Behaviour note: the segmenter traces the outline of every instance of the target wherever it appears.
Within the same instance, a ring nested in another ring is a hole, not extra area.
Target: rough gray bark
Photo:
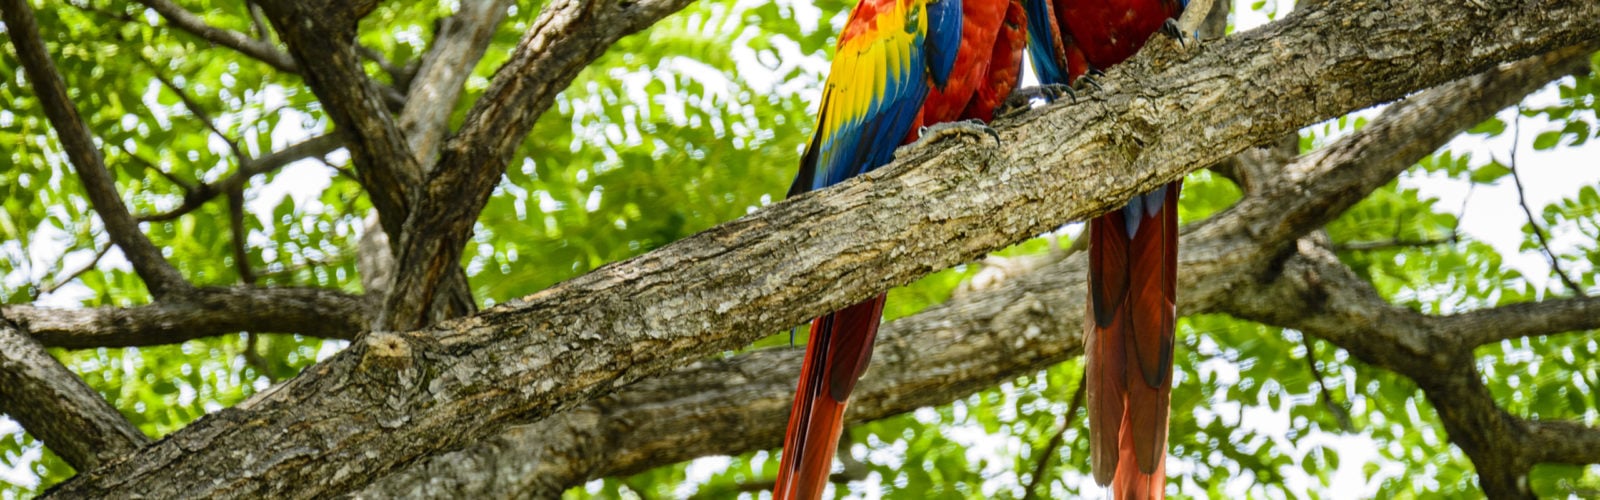
[[[268,333],[291,333],[326,338],[351,339],[370,323],[372,305],[365,298],[331,290],[311,288],[267,288],[239,286],[226,288],[202,288],[178,300],[133,307],[105,307],[82,309],[62,309],[10,304],[0,309],[0,314],[15,322],[44,346],[74,349],[145,346],[180,343],[189,340],[245,331]]]
[[[466,81],[486,50],[497,28],[505,17],[511,4],[512,0],[466,0],[461,2],[456,14],[440,22],[438,31],[407,93],[407,104],[399,118],[399,126],[406,132],[408,143],[421,165],[432,166],[439,147],[448,132],[449,119]]]
[[[345,140],[358,176],[389,233],[398,235],[400,224],[410,211],[415,188],[421,181],[421,169],[382,99],[376,84],[363,70],[355,41],[357,21],[376,6],[376,2],[319,2],[263,1],[261,5],[275,29],[284,40],[290,53],[301,67],[307,84],[317,96]]]
[[[431,168],[440,144],[448,132],[449,120],[467,78],[483,55],[496,29],[506,15],[511,2],[507,0],[469,0],[461,3],[457,13],[440,22],[440,27],[409,88],[405,107],[398,118],[398,125],[406,134],[408,145],[422,168]],[[392,250],[399,242],[392,241],[381,225],[369,221],[359,249],[359,262],[365,289],[374,296],[385,297],[393,279],[396,260]],[[445,292],[436,295],[427,317],[436,320],[477,312],[464,271],[458,268],[446,277]],[[427,172],[417,172],[414,177],[425,178]],[[391,214],[398,221],[404,221],[403,215]]]
[[[629,261],[619,263],[510,304],[425,331],[373,334],[294,379],[229,410],[217,412],[120,462],[78,476],[53,492],[62,495],[100,495],[117,488],[227,496],[310,496],[347,491],[417,459],[486,437],[512,423],[539,419],[688,361],[705,357],[924,274],[1122,203],[1130,194],[1311,123],[1488,68],[1498,63],[1600,36],[1600,4],[1575,1],[1409,1],[1380,5],[1333,0],[1268,27],[1182,54],[1157,48],[1112,73],[1105,90],[1074,106],[1058,105],[998,127],[1008,149],[971,146],[911,149],[891,167],[834,189],[781,204]],[[1250,239],[1241,231],[1217,234],[1185,257],[1238,266],[1249,254],[1217,252],[1210,247]],[[489,155],[495,148],[468,149],[473,128],[447,143],[439,174],[449,176],[456,146]],[[468,119],[474,126],[497,123],[504,112],[490,102],[489,110]],[[1204,296],[1218,285],[1196,283],[1193,294]]]
[[[150,441],[100,395],[53,357],[39,344],[5,318],[0,316],[0,412],[11,417],[77,470],[89,470],[131,453]]]
[[[364,72],[355,38],[357,21],[375,7],[377,3],[262,2],[262,6],[301,67],[309,87],[316,93],[347,143],[358,177],[380,215],[379,221],[387,234],[400,234],[402,225],[413,209],[432,210],[430,206],[414,207],[425,173],[398,122],[388,111],[382,87]],[[443,46],[460,59],[443,64],[425,64],[416,102],[406,102],[406,111],[418,127],[438,127],[420,132],[438,134],[445,124],[428,121],[448,117],[473,60],[464,59],[474,51],[480,57],[487,38],[480,40],[468,35],[462,42],[448,36]],[[427,299],[428,311],[414,319],[421,322],[462,316],[477,311],[464,271],[456,264],[442,270],[439,279],[444,293]],[[462,18],[461,23],[498,21],[491,8],[464,11],[484,19]],[[398,241],[391,240],[391,250],[399,250]],[[494,26],[479,27],[492,33]],[[467,7],[482,7],[469,2]]]
[[[515,427],[486,442],[419,462],[366,487],[360,496],[375,498],[398,496],[446,497],[468,495],[549,497],[594,478],[622,475],[703,456],[736,454],[776,446],[781,441],[802,349],[781,349],[701,362],[647,381],[537,423]],[[1360,199],[1451,138],[1587,60],[1592,46],[1569,48],[1431,90],[1390,107],[1366,128],[1290,165],[1266,160],[1277,175],[1267,175],[1265,163],[1244,200],[1229,212],[1185,228],[1181,256],[1182,313],[1234,312],[1227,297],[1259,287],[1258,280],[1270,277],[1279,251],[1340,214],[1351,196]],[[1085,269],[1082,254],[1071,258],[1032,263],[1030,270],[984,290],[966,294],[916,315],[883,325],[872,365],[852,400],[851,421],[871,420],[954,400],[1080,354]],[[1527,325],[1512,329],[1522,335],[1540,335],[1600,327],[1599,299],[1509,305],[1426,320],[1468,331],[1467,325]],[[1586,462],[1580,445],[1600,438],[1600,431],[1565,422],[1546,423],[1553,440],[1558,428],[1574,443],[1556,449],[1522,443],[1499,452],[1542,457],[1536,461]],[[1287,191],[1312,193],[1293,211],[1281,212],[1271,202]],[[1217,236],[1246,234],[1264,221],[1286,228],[1267,240]],[[1283,315],[1299,311],[1291,307],[1277,307]]]

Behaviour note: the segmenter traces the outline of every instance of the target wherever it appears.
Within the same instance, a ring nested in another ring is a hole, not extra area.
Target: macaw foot
[[[1103,87],[1098,80],[1106,75],[1104,72],[1096,68],[1091,67],[1085,74],[1080,76],[1074,83],[1074,87],[1078,90],[1085,90],[1092,88],[1096,91],[1102,91]]]
[[[1032,108],[1032,103],[1035,98],[1047,103],[1052,103],[1064,96],[1072,97],[1075,101],[1076,96],[1075,92],[1070,86],[1059,84],[1044,84],[1046,85],[1028,87],[1019,89],[1008,96],[995,111],[994,115],[996,119],[1013,117],[1021,114]]]
[[[954,122],[944,122],[920,128],[918,132],[919,138],[914,145],[934,143],[947,139],[960,136],[970,136],[978,138],[981,142],[982,138],[986,136],[994,139],[996,145],[1002,144],[1000,136],[996,130],[988,126],[980,120],[973,119]]]
[[[1187,36],[1183,33],[1177,18],[1167,18],[1163,24],[1159,32],[1177,42],[1181,48],[1188,49],[1190,46],[1191,37]],[[1199,40],[1196,32],[1191,39],[1197,45]]]

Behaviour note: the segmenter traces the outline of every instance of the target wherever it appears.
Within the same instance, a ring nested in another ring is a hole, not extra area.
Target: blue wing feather
[[[1041,83],[1050,84],[1068,84],[1069,75],[1063,61],[1058,61],[1057,56],[1061,51],[1059,34],[1054,27],[1054,15],[1051,0],[1025,0],[1025,8],[1027,17],[1029,58]]]
[[[894,37],[902,34],[868,34],[887,38],[865,41],[860,44],[841,42],[819,112],[817,129],[802,159],[801,168],[789,192],[789,196],[830,186],[889,163],[897,146],[907,137],[932,85],[944,85],[952,72],[961,37],[961,0],[935,0],[924,2],[913,1],[913,5],[925,5],[927,11],[926,32],[914,33],[908,45],[894,45]],[[863,98],[857,93],[872,91],[865,106],[849,100]],[[863,79],[854,71],[876,71],[872,79]],[[906,49],[903,64],[898,54],[886,54],[898,48]],[[849,109],[852,105],[864,107],[859,112]]]

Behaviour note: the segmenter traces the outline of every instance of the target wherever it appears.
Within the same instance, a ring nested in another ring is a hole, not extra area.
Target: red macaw
[[[1092,469],[1098,485],[1113,484],[1113,493],[1120,498],[1164,498],[1166,448],[1174,341],[1178,202],[1181,180],[1133,198],[1126,207],[1092,219],[1088,229],[1090,270],[1085,354]],[[1175,20],[1182,12],[1188,0],[1027,0],[1030,38],[1029,51],[1042,84],[1070,84],[1087,73],[1107,68],[1132,56],[1158,30],[1176,36]]]
[[[966,119],[990,120],[996,107],[1017,87],[1027,32],[1022,0],[861,0],[852,12],[840,39],[822,99],[816,131],[803,157],[801,167],[789,196],[825,187],[889,163],[897,146],[917,140],[926,126]],[[813,320],[774,492],[775,499],[815,499],[823,494],[843,424],[843,414],[849,395],[868,364],[886,297],[880,296]]]

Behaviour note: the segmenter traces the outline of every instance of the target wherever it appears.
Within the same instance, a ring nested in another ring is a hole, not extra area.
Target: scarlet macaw
[[[801,167],[789,195],[820,189],[889,163],[897,146],[917,140],[926,126],[966,119],[987,120],[1017,85],[1027,33],[1022,0],[862,0],[853,10],[839,40],[819,112],[816,131],[803,156]],[[880,296],[813,320],[774,492],[775,499],[813,499],[822,496],[842,427],[844,411],[849,395],[868,364],[886,296]]]
[[[1113,493],[1120,498],[1165,498],[1164,475],[1174,339],[1178,202],[1181,180],[1133,198],[1126,207],[1092,219],[1088,229],[1090,270],[1085,354],[1092,469],[1097,484],[1113,484]],[[1188,0],[1027,0],[1030,38],[1029,51],[1042,84],[1070,84],[1087,73],[1107,68],[1130,57],[1158,30],[1176,36],[1175,20],[1182,12]]]

